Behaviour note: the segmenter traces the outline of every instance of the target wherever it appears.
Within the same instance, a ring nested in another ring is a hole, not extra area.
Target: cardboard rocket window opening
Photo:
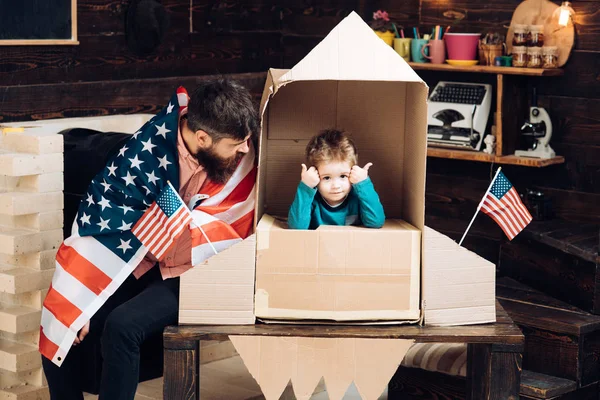
[[[357,14],[351,13],[291,70],[270,69],[261,103],[262,128],[259,144],[259,171],[256,214],[257,228],[256,234],[185,273],[181,279],[179,322],[183,324],[252,324],[256,316],[268,319],[298,319],[344,321],[419,321],[422,316],[425,324],[450,325],[495,322],[494,265],[458,245],[449,238],[424,226],[427,104],[428,87],[401,57],[373,33]],[[350,133],[358,148],[360,165],[373,161],[369,174],[382,201],[388,220],[381,230],[356,227],[323,227],[314,231],[292,231],[273,218],[286,216],[300,178],[300,165],[304,160],[304,150],[309,138],[324,128],[344,129]]]

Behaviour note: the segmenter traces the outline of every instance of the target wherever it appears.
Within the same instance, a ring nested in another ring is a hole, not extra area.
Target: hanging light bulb
[[[571,2],[567,1],[563,1],[560,7],[556,9],[553,15],[554,19],[558,19],[558,25],[565,28],[568,24],[570,19],[574,18],[575,12],[571,6]]]

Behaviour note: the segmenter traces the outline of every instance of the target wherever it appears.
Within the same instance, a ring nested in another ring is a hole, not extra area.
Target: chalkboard
[[[77,20],[76,16],[77,0],[0,0],[0,45],[41,45],[78,44],[77,37]]]

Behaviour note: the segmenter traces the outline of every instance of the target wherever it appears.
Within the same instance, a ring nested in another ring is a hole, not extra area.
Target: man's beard
[[[230,158],[223,158],[216,154],[214,150],[214,145],[207,149],[200,149],[195,156],[201,166],[203,166],[207,174],[208,178],[216,183],[223,184],[227,182],[236,169],[241,159],[245,155],[242,153],[236,153],[236,155]]]

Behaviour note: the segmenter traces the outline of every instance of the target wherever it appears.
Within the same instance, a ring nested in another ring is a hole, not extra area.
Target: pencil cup
[[[406,62],[410,62],[411,47],[411,43],[412,39],[410,38],[396,38],[393,45],[395,50]]]
[[[430,40],[426,45],[421,48],[421,54],[433,64],[443,64],[445,61],[445,45],[443,40]],[[425,50],[429,49],[430,56],[425,55]]]
[[[429,50],[427,47],[422,54],[421,49],[428,43],[428,39],[413,39],[411,43],[411,55],[413,62],[420,63],[427,63],[427,58],[425,57],[429,55]]]

